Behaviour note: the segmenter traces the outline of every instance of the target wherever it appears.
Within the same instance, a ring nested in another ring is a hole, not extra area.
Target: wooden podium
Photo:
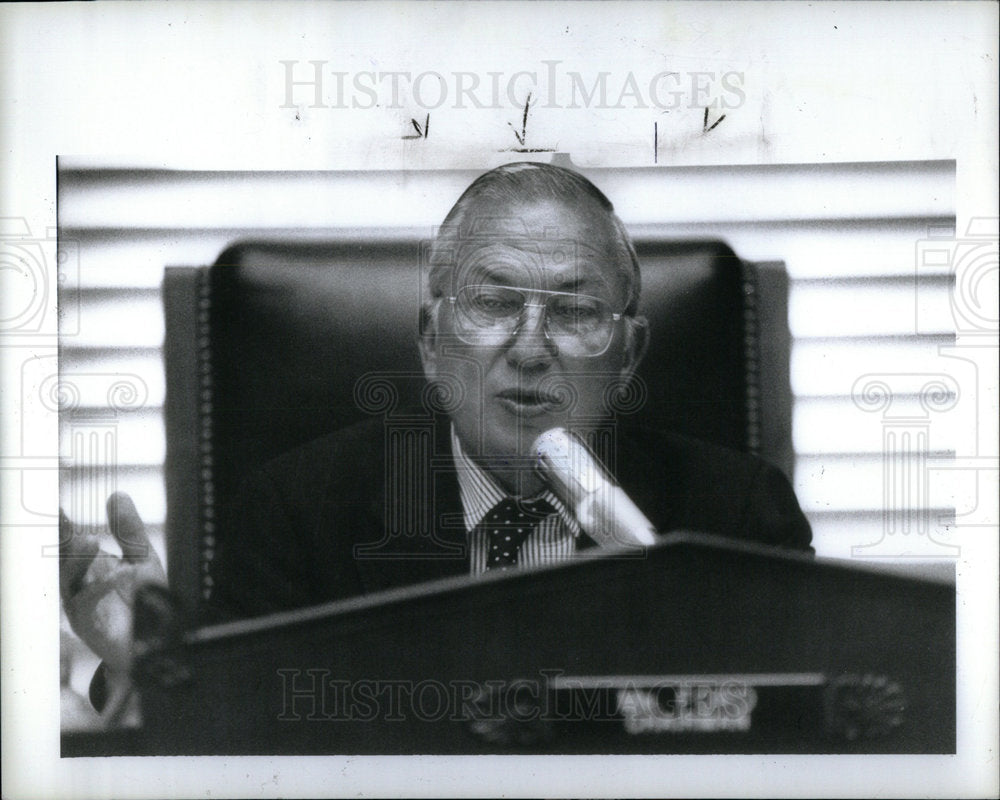
[[[135,676],[141,689],[143,725],[131,738],[133,751],[154,754],[783,753],[955,753],[955,595],[953,581],[915,579],[704,537],[677,535],[639,555],[579,559],[553,567],[446,581],[182,634],[146,623],[146,653]]]

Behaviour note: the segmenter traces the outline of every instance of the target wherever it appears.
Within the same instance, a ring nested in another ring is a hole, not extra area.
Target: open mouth
[[[549,412],[558,405],[558,398],[549,393],[530,389],[523,389],[513,388],[503,390],[496,395],[501,404],[518,415],[529,416]]]

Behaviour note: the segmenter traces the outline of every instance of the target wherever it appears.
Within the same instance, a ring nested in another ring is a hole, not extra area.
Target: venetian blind
[[[948,356],[954,340],[951,265],[923,257],[930,243],[954,233],[954,163],[948,162],[899,163],[597,170],[586,173],[611,197],[625,223],[642,238],[722,237],[743,259],[785,262],[790,278],[789,312],[796,492],[814,528],[817,553],[832,556],[864,555],[868,543],[902,547],[903,538],[886,540],[886,533],[909,535],[925,549],[945,537],[953,512],[947,491],[919,478],[929,467],[951,457],[961,434],[952,420],[961,361]],[[209,265],[228,244],[243,237],[429,236],[475,173],[466,171],[406,173],[310,172],[196,172],[106,169],[62,159],[59,177],[59,240],[65,259],[59,297],[64,327],[59,354],[63,388],[72,390],[71,410],[61,415],[62,503],[87,523],[103,523],[103,498],[113,487],[131,493],[162,554],[165,512],[162,341],[165,334],[159,287],[166,265]],[[956,383],[939,380],[937,406],[928,408],[928,382],[935,376],[956,374]],[[904,431],[879,402],[890,391],[893,408],[913,423]]]

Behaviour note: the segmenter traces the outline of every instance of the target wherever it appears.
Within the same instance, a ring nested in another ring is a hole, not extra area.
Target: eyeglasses
[[[497,346],[506,342],[519,331],[524,323],[526,308],[543,308],[543,330],[546,338],[557,346],[560,352],[568,356],[589,357],[603,355],[612,341],[615,324],[623,315],[615,312],[607,302],[599,298],[575,293],[528,289],[496,285],[468,285],[461,288],[456,296],[448,298],[454,307],[456,333],[459,339],[467,344],[481,346]],[[543,295],[544,303],[528,303],[528,295]]]

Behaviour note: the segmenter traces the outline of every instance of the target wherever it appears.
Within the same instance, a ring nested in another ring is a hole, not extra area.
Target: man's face
[[[464,399],[450,414],[464,449],[514,494],[534,494],[541,486],[531,467],[531,446],[538,434],[557,426],[582,428],[608,418],[608,392],[632,375],[640,356],[639,337],[626,342],[625,322],[608,317],[603,324],[590,324],[602,310],[620,314],[627,302],[631,265],[622,263],[607,214],[595,207],[574,208],[560,201],[543,201],[497,208],[473,209],[467,220],[478,214],[471,237],[456,244],[456,267],[449,293],[457,299],[441,301],[436,332],[420,343],[427,379],[459,383],[464,390]]]

